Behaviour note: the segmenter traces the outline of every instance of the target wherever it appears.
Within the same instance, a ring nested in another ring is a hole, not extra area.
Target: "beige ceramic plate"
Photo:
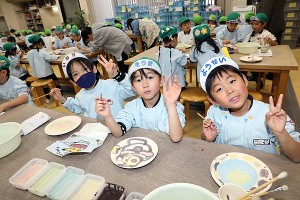
[[[57,119],[48,124],[45,128],[45,133],[49,135],[61,135],[69,132],[75,129],[79,126],[81,122],[81,118],[77,116],[66,116]]]
[[[263,59],[261,58],[263,57],[253,56],[248,55],[250,56],[246,56],[240,57],[240,59],[241,61],[251,63],[259,62]]]
[[[152,161],[156,156],[158,152],[158,147],[156,143],[152,140],[148,138],[142,137],[133,137],[124,140],[118,143],[118,144],[114,146],[111,152],[111,159],[113,163],[122,168],[138,168],[146,165]]]

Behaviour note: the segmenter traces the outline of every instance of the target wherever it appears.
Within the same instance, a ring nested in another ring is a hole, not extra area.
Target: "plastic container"
[[[64,174],[65,170],[65,166],[54,162],[52,162],[48,164],[47,168],[40,173],[34,178],[27,182],[27,189],[32,193],[38,196],[42,197],[46,196],[46,193],[48,193],[50,189],[54,186],[59,178]]]
[[[43,159],[35,158],[31,160],[20,169],[12,176],[10,177],[9,182],[15,187],[19,189],[26,190],[27,190],[27,184],[31,179],[35,177],[41,172],[48,166],[48,161]]]
[[[116,184],[111,183],[107,183],[106,187],[103,190],[101,194],[98,198],[95,198],[95,200],[124,200],[125,198],[125,191],[124,187],[121,186]]]
[[[258,52],[258,48],[259,44],[254,42],[249,42],[247,43],[237,43],[236,45],[238,49],[238,52],[242,54],[250,54]]]
[[[145,196],[146,195],[136,192],[132,192],[128,194],[125,200],[143,200],[143,199]]]
[[[50,199],[57,200],[62,200],[67,199],[67,198],[80,183],[84,177],[84,170],[70,166],[66,168],[65,172],[59,179],[56,183],[49,191],[46,196]]]
[[[68,200],[81,200],[83,199],[88,200],[97,199],[102,192],[105,186],[105,180],[103,177],[94,175],[92,174],[86,174],[77,186],[73,191],[68,198]]]
[[[7,122],[5,123],[1,123],[0,126],[1,133],[0,136],[0,158],[4,157],[8,155],[14,151],[16,149],[17,149],[21,142],[21,126],[19,123],[13,122]]]

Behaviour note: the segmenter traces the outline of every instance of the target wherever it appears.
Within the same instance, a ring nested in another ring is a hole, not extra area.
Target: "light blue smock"
[[[64,44],[68,43],[66,44],[70,47],[74,47],[74,43],[72,41],[69,37],[64,36],[64,38],[62,39],[57,38],[59,37],[55,37],[54,47],[57,49],[63,49]]]
[[[129,131],[132,127],[137,128],[141,128],[154,131],[164,132],[169,134],[169,123],[168,114],[163,95],[161,96],[158,103],[152,108],[146,108],[144,105],[141,97],[139,97],[126,104],[125,108],[121,111],[117,117],[116,121],[125,125],[127,131]],[[180,122],[183,128],[185,125],[185,115],[183,111],[185,107],[177,101],[176,107]]]
[[[243,25],[240,27],[239,28],[238,42],[243,42],[250,33],[251,35],[253,31],[252,26],[253,25],[246,24],[244,25]]]
[[[11,75],[16,77],[19,78],[29,73],[21,66],[20,65],[17,69],[16,67],[20,64],[19,63],[20,54],[16,54],[15,56],[10,55],[9,57],[8,55],[8,59],[10,62],[11,63],[9,67],[10,73]]]
[[[238,41],[239,30],[238,28],[233,31],[234,32],[229,32],[227,26],[226,27],[222,29],[217,33],[216,38],[219,42],[221,44],[223,44],[223,40],[230,40],[231,42],[231,44],[236,44]]]

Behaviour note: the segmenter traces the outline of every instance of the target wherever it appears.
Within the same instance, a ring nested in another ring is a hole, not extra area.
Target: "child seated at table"
[[[184,67],[187,63],[187,59],[186,55],[182,52],[175,48],[178,42],[178,36],[177,31],[175,28],[171,27],[165,27],[160,30],[159,36],[163,41],[163,47],[159,46],[159,52],[157,58],[158,61],[160,65],[162,73],[162,76],[166,77],[166,82],[168,82],[168,77],[172,77],[177,76],[177,79],[180,84],[182,88],[182,90],[185,89],[186,85],[186,72]]]
[[[195,45],[195,43],[191,27],[191,21],[187,17],[183,17],[179,19],[179,25],[181,30],[183,30],[178,33],[178,43],[182,43],[186,45]]]
[[[252,26],[253,32],[248,34],[249,35],[245,38],[244,42],[256,42],[262,45],[264,45],[268,44],[272,46],[278,45],[277,40],[276,42],[276,37],[271,33],[267,30],[263,28],[267,25],[267,15],[264,13],[259,13],[254,16],[250,17],[251,22]]]
[[[210,34],[210,30],[207,24],[203,24],[198,26],[193,29],[193,35],[195,39],[196,46],[191,49],[190,54],[190,61],[193,62],[197,62],[197,74],[199,74],[204,63],[208,60],[214,57],[221,56],[223,56],[223,52],[221,50],[221,46],[218,42],[211,38]],[[198,82],[200,82],[199,75],[198,77]]]
[[[97,71],[96,67],[87,57],[80,53],[73,53],[69,53],[69,54],[65,56],[62,62],[62,66],[66,77],[69,77],[72,83],[82,88],[76,95],[75,98],[71,97],[66,98],[61,94],[60,90],[56,88],[51,91],[53,97],[62,103],[64,107],[68,109],[68,110],[77,114],[83,114],[83,116],[102,120],[104,119],[95,112],[96,98],[102,97],[110,101],[113,117],[115,118],[119,112],[124,106],[124,101],[126,98],[134,96],[135,92],[132,91],[129,79],[127,75],[122,72],[118,72],[116,65],[111,61],[109,62],[101,55],[102,62],[100,59],[99,62],[105,67],[109,77],[113,77],[113,79],[103,80],[96,75]]]
[[[214,30],[217,26],[217,19],[216,15],[212,14],[213,15],[210,15],[208,19],[207,24],[211,32],[214,32]]]
[[[24,51],[19,51],[21,52],[17,53],[17,49],[16,45],[10,42],[8,42],[4,44],[3,47],[6,52],[5,53],[5,57],[7,57],[9,59],[10,63],[10,67],[9,67],[11,75],[20,79],[24,81],[28,77],[29,77],[28,71],[23,68],[20,63],[20,61],[24,53]]]
[[[245,76],[239,70],[239,66],[231,59],[223,57],[217,57],[208,61],[204,64],[200,73],[200,83],[203,89],[207,92],[209,101],[214,105],[209,108],[206,118],[203,123],[203,131],[202,135],[207,141],[243,147],[275,154],[284,154],[290,159],[295,162],[300,162],[300,144],[299,133],[295,131],[294,123],[281,108],[282,104],[283,95],[281,94],[275,107],[272,96],[269,99],[269,104],[254,100],[252,96],[248,94],[247,86],[248,82]]]
[[[244,41],[247,36],[251,33],[253,32],[253,31],[250,18],[256,15],[252,12],[248,12],[246,13],[245,13],[244,17],[245,21],[245,25],[244,23],[240,28],[239,26],[239,32],[238,41]]]
[[[227,18],[227,28],[224,28],[219,31],[216,36],[216,37],[220,44],[224,45],[229,44],[236,44],[238,41],[238,37],[239,31],[238,33],[237,27],[240,21],[240,14],[236,12],[233,12],[229,14]]]
[[[133,90],[136,91],[139,96],[138,98],[128,103],[123,110],[121,110],[116,119],[113,118],[108,101],[104,98],[98,98],[96,101],[96,112],[104,118],[111,132],[115,137],[119,137],[128,131],[133,127],[144,128],[144,129],[162,132],[166,132],[173,142],[179,142],[183,136],[183,128],[185,125],[185,116],[183,112],[184,107],[177,101],[181,91],[181,87],[175,75],[173,85],[171,79],[169,76],[168,85],[168,89],[167,87],[164,78],[161,78],[161,70],[158,62],[146,57],[135,61],[131,66],[128,74],[130,78]],[[163,85],[163,95],[160,94],[160,85]]]
[[[75,46],[70,38],[65,36],[64,33],[64,31],[62,27],[56,27],[55,32],[56,36],[54,44],[52,47],[52,49],[63,49],[71,47],[74,47]]]
[[[56,38],[51,35],[51,31],[50,29],[46,29],[45,32],[45,37],[42,38],[45,44],[45,48],[48,52],[49,51],[52,49],[52,45],[54,45],[55,39]]]
[[[219,18],[219,26],[214,29],[214,33],[216,34],[222,29],[227,26],[226,24],[227,20],[227,16],[223,16]]]
[[[10,75],[10,71],[9,69],[10,65],[10,61],[5,57],[4,56],[0,56],[0,100],[4,100],[8,102],[0,104],[0,113],[10,108],[18,106],[22,104],[24,104],[33,105],[33,104],[29,91],[29,89],[23,81],[15,77]]]
[[[33,76],[38,78],[41,79],[53,79],[55,83],[56,87],[60,88],[60,86],[58,82],[58,79],[55,74],[50,64],[50,62],[56,60],[58,57],[56,55],[52,55],[47,52],[43,49],[44,45],[44,42],[40,35],[32,35],[28,40],[31,44],[32,42],[31,50],[28,52],[27,59],[30,65],[32,71],[31,71]],[[48,88],[44,88],[44,90],[45,94],[49,93],[49,89]],[[50,101],[50,97],[48,94],[46,97],[46,101],[48,102]]]

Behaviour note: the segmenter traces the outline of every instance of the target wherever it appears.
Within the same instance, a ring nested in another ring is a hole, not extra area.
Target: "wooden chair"
[[[250,91],[249,89],[248,94],[252,95],[254,100],[262,101],[263,99],[263,97],[261,93],[256,91]]]
[[[207,95],[203,89],[199,87],[189,87],[187,88],[181,92],[180,97],[180,102],[185,104],[185,110],[186,120],[189,120],[190,118],[190,103],[192,102],[196,103],[201,102],[203,102],[205,107],[205,116],[207,113],[207,111],[210,106],[210,104],[207,98]]]
[[[26,78],[25,82],[28,83],[29,81],[30,84],[37,80],[38,80],[38,78],[33,76],[28,76],[30,77]]]
[[[30,91],[34,100],[35,105],[39,107],[40,106],[45,102],[45,97],[42,97],[44,94],[43,88],[45,87],[49,87],[51,89],[55,88],[55,85],[53,79],[39,79],[35,81],[31,84],[31,88]],[[54,101],[57,107],[59,106],[59,103],[55,98]],[[41,97],[41,98],[37,98],[39,97]]]

